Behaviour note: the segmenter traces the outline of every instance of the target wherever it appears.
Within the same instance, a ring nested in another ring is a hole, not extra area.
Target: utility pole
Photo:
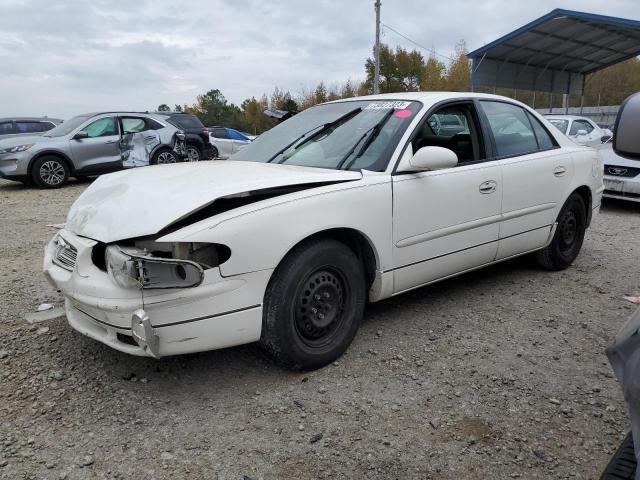
[[[376,18],[376,29],[375,52],[375,67],[374,72],[373,93],[378,95],[379,91],[379,86],[380,64],[380,10],[381,4],[380,0],[376,0],[375,4]]]

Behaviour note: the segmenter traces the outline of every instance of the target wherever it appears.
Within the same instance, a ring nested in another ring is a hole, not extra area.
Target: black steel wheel
[[[564,204],[557,218],[557,223],[555,232],[551,243],[544,249],[538,252],[536,256],[538,263],[545,268],[551,270],[560,270],[568,268],[573,262],[580,252],[583,242],[587,224],[587,216],[586,207],[583,199],[579,194],[573,193]]]
[[[266,291],[263,310],[263,328],[260,342],[265,350],[279,363],[294,369],[314,369],[325,365],[340,357],[354,338],[362,318],[366,297],[365,278],[362,265],[355,253],[343,243],[330,239],[318,239],[295,248],[282,262],[275,271]]]

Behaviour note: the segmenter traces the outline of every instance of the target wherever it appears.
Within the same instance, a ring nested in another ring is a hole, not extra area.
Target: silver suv
[[[32,182],[43,188],[55,188],[64,185],[70,176],[81,178],[121,170],[127,166],[136,166],[145,164],[172,163],[180,160],[181,149],[176,147],[184,137],[179,129],[168,123],[164,117],[155,114],[127,112],[103,112],[79,115],[70,119],[41,135],[11,137],[0,140],[0,177],[27,183]],[[142,162],[128,162],[133,145],[142,144]]]

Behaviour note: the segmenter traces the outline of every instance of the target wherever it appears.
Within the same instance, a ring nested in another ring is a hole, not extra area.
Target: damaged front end
[[[225,280],[221,275],[218,267],[232,255],[229,248],[220,244],[156,242],[147,238],[106,244],[78,236],[62,228],[45,249],[44,272],[49,281],[64,294],[68,321],[73,328],[90,337],[123,352],[157,358],[164,356],[224,347],[258,340],[261,321],[261,289],[266,284],[267,276],[264,271]]]

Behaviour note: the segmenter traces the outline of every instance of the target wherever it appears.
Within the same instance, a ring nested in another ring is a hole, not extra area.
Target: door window
[[[593,132],[594,128],[588,121],[584,120],[575,120],[572,124],[571,129],[569,135],[577,135],[579,130],[585,130],[587,134]]]
[[[0,135],[12,134],[13,133],[13,129],[12,122],[3,122],[1,123],[0,124]]]
[[[41,122],[23,121],[25,122],[17,121],[16,126],[18,133],[40,133],[46,131],[43,124]]]
[[[231,129],[227,129],[228,134],[231,139],[233,140],[248,141],[248,138],[243,135],[239,132],[235,130]]]
[[[149,130],[145,121],[146,120],[142,118],[130,117],[121,117],[123,132],[126,133],[138,133],[144,131]]]
[[[456,153],[458,160],[461,164],[485,159],[484,149],[478,131],[475,109],[472,104],[457,104],[444,107],[431,114],[422,125],[418,127],[416,136],[412,142],[413,152],[417,152],[421,148],[427,146],[436,146],[449,149]]]
[[[117,135],[118,131],[114,117],[106,117],[97,120],[84,127],[83,130],[86,131],[89,137],[92,138]]]
[[[538,144],[539,150],[549,150],[558,146],[555,140],[548,131],[543,125],[535,116],[528,112],[527,111],[527,115],[533,127],[534,131]]]
[[[488,121],[490,129],[493,134],[498,157],[506,157],[520,155],[535,152],[539,150],[538,143],[533,128],[526,111],[521,107],[507,103],[490,101],[480,101]]]
[[[228,133],[227,134],[227,129],[223,128],[215,128],[213,129],[212,130],[212,136],[216,138],[225,139],[229,139],[230,137]]]

